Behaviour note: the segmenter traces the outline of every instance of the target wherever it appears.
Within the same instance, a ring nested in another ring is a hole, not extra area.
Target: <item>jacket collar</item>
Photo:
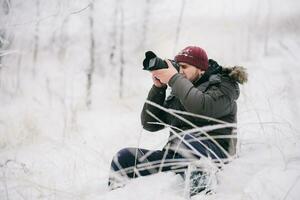
[[[206,72],[196,81],[194,83],[195,86],[198,86],[203,83],[209,81],[215,81],[213,80],[211,79],[215,79],[215,77],[210,77],[213,75],[220,74],[218,73],[222,72],[222,68],[217,62],[212,59],[209,59],[209,66]]]

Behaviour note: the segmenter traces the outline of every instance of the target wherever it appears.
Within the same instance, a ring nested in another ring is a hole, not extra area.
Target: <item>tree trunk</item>
[[[186,1],[187,0],[182,0],[181,8],[180,10],[180,14],[178,20],[176,31],[175,42],[174,44],[173,55],[176,53],[177,49],[178,42],[180,34],[182,24],[182,20],[185,7]]]
[[[150,0],[146,0],[146,3],[144,9],[144,15],[142,27],[142,36],[139,48],[144,50],[145,46],[144,46],[147,40],[147,30],[148,32],[147,27],[149,22],[150,8],[151,10],[150,4]]]
[[[112,42],[110,56],[110,63],[111,65],[115,65],[115,60],[114,62],[115,57],[117,42],[117,30],[118,14],[118,0],[116,0],[115,3],[115,5],[113,17],[113,29],[111,33]]]
[[[92,103],[92,96],[91,98],[93,79],[93,75],[95,67],[95,46],[94,27],[94,1],[92,1],[90,5],[90,14],[89,18],[90,34],[90,64],[87,73],[87,85],[86,104],[89,109]]]
[[[267,11],[266,22],[266,28],[264,36],[264,55],[267,56],[268,54],[268,48],[269,36],[271,25],[271,6],[272,6],[270,2],[271,1],[268,1],[266,2],[268,7]]]
[[[40,12],[40,4],[39,0],[36,0],[36,19],[37,21],[35,26],[34,41],[33,59],[33,72],[32,70],[33,76],[35,76],[36,72],[36,64],[38,55],[39,47],[39,28]]]
[[[1,69],[2,57],[4,53],[5,48],[7,41],[6,30],[4,26],[2,29],[2,26],[4,25],[0,24],[0,71]],[[10,9],[10,2],[12,1],[8,0],[4,0],[0,6],[2,7],[3,13],[0,13],[0,17],[5,19],[5,16],[9,15]]]
[[[121,22],[120,41],[120,64],[119,85],[119,97],[122,98],[123,96],[123,91],[124,87],[123,83],[124,75],[124,63],[125,65],[124,56],[124,15],[123,8],[121,5],[120,10],[121,18]]]

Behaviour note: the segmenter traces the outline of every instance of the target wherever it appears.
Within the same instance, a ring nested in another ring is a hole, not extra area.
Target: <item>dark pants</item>
[[[162,150],[151,151],[149,150],[137,148],[125,148],[119,151],[114,157],[111,163],[111,172],[108,185],[109,184],[112,189],[123,185],[124,180],[141,176],[145,176],[153,174],[160,172],[168,171],[172,171],[176,173],[183,174],[189,163],[198,160],[202,157],[209,157],[217,162],[221,159],[226,158],[226,155],[224,153],[216,144],[209,140],[204,140],[200,141],[195,138],[191,135],[186,134],[181,141],[178,139],[176,143],[166,147]]]

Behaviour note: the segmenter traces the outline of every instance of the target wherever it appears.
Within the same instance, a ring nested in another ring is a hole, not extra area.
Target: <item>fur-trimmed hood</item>
[[[214,74],[219,73],[228,75],[232,80],[242,84],[246,83],[248,80],[248,74],[246,68],[245,68],[241,66],[228,67],[224,67],[218,64],[215,60],[211,59],[209,59],[209,67],[207,71],[208,76],[211,76],[209,75]]]
[[[247,82],[248,78],[248,75],[245,68],[240,66],[236,66],[232,67],[222,67],[221,75],[222,73],[224,78],[223,80],[220,87],[221,90],[230,97],[236,100],[239,97],[240,93],[239,84],[243,84]]]
[[[209,65],[208,70],[193,84],[197,87],[202,84],[208,81],[209,85],[220,84],[220,88],[224,94],[225,94],[232,99],[238,99],[240,92],[239,88],[239,84],[243,84],[247,82],[248,78],[248,76],[247,72],[245,68],[240,66],[228,67],[224,67],[220,66],[217,62],[212,59],[209,59]]]
[[[220,83],[220,88],[224,94],[233,99],[238,99],[240,92],[238,83],[242,84],[246,83],[248,79],[248,75],[246,70],[245,68],[240,66],[228,67],[224,67],[220,66],[217,62],[212,59],[209,59],[209,67],[205,74],[203,74],[207,76],[205,77],[208,77],[210,84]]]
[[[241,66],[235,66],[233,67],[222,67],[222,72],[226,74],[228,74],[229,77],[233,80],[241,84],[243,84],[247,82],[248,80],[248,74],[246,68],[245,68]]]

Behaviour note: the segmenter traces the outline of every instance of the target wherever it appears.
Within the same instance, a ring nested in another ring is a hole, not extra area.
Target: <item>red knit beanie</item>
[[[208,58],[206,52],[202,48],[195,46],[188,46],[178,53],[175,57],[175,61],[178,62],[183,62],[194,66],[202,70],[206,71],[208,67]]]

